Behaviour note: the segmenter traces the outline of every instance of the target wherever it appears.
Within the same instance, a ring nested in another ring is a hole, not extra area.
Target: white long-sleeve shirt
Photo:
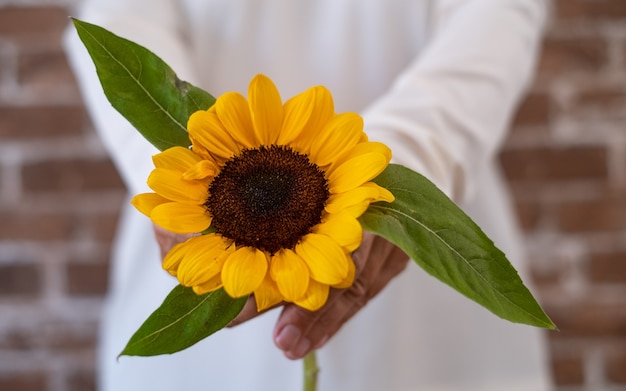
[[[182,78],[216,95],[233,90],[245,92],[250,78],[262,72],[274,80],[285,100],[313,85],[326,85],[334,95],[336,112],[355,111],[363,113],[367,135],[390,146],[394,160],[426,175],[464,208],[492,238],[524,276],[520,243],[509,201],[494,162],[512,113],[531,77],[545,17],[545,0],[86,0],[76,16],[143,45],[162,57]],[[510,390],[541,391],[549,387],[541,330],[502,321],[421,271],[415,264],[410,266],[320,350],[320,390]],[[127,206],[124,211],[114,253],[110,292],[103,321],[99,358],[99,389],[103,391],[150,390],[292,390],[301,388],[301,363],[287,360],[271,341],[272,330],[277,314],[276,310],[235,328],[223,330],[185,351],[169,356],[115,359],[129,338],[177,282],[159,267],[159,255],[149,219]],[[146,190],[146,179],[152,167],[150,156],[156,152],[106,101],[89,57],[74,31],[68,30],[66,46],[96,128],[132,195]]]

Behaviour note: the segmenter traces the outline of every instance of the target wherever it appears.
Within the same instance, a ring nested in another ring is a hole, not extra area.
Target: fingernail
[[[293,325],[286,325],[275,338],[275,343],[281,350],[285,351],[289,351],[296,347],[302,334],[299,328]]]

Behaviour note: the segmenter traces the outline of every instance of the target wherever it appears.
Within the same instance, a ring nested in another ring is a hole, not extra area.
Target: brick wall
[[[107,283],[107,261],[120,203],[124,194],[123,186],[93,131],[60,45],[60,37],[76,0],[0,0],[0,390],[80,391],[93,389],[95,339],[99,312]],[[554,0],[554,16],[547,35],[536,82],[520,110],[500,158],[511,185],[525,232],[538,294],[561,331],[549,334],[552,369],[557,391],[626,390],[626,0]]]
[[[94,389],[94,350],[99,312],[106,287],[109,252],[120,204],[124,195],[123,185],[93,131],[61,47],[61,35],[68,22],[72,1],[0,1],[0,391],[81,391]]]
[[[513,130],[501,155],[501,161],[513,190],[526,236],[536,282],[545,307],[562,331],[549,334],[552,371],[559,390],[626,390],[626,0],[554,0],[552,20],[546,37],[536,82],[518,113]]]

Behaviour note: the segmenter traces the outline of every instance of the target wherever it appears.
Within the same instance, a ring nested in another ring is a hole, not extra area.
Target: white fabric
[[[494,156],[505,135],[509,119],[531,75],[546,11],[544,0],[181,0],[85,0],[77,16],[148,47],[169,63],[179,76],[217,95],[230,90],[246,91],[250,78],[262,72],[274,80],[285,99],[315,84],[327,85],[335,97],[337,111],[361,111],[370,138],[383,141],[392,148],[395,162],[405,164],[429,177],[471,214],[524,275],[520,244],[508,198],[494,163]],[[421,271],[415,264],[410,267],[339,332],[318,354],[321,369],[319,390],[514,390],[537,391],[549,389],[542,331],[502,321]],[[128,206],[124,211],[114,254],[110,293],[103,323],[99,359],[99,389],[104,391],[149,390],[295,390],[301,388],[301,363],[287,360],[272,344],[272,330],[278,311],[271,312],[242,326],[222,331],[182,353],[150,358],[116,358],[130,336],[177,282],[160,268],[158,252],[148,219]],[[132,194],[146,191],[145,181],[152,167],[150,156],[156,152],[105,101],[92,64],[74,31],[68,30],[66,47],[97,129]]]

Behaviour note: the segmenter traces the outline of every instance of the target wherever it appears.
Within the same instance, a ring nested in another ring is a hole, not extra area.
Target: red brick
[[[545,40],[539,63],[539,69],[541,73],[548,73],[553,74],[568,73],[574,71],[596,72],[602,69],[608,61],[608,45],[606,41],[599,37],[571,38],[558,38],[550,37]]]
[[[626,252],[616,252],[612,253],[591,254],[589,269],[589,277],[591,281],[601,283],[626,283]]]
[[[24,51],[20,53],[18,64],[18,80],[20,84],[45,84],[60,85],[75,84],[75,80],[71,69],[63,52],[59,49],[46,47],[35,51]]]
[[[521,123],[513,125],[510,130],[507,138],[504,142],[504,147],[511,146],[515,146],[517,141],[516,136],[522,136],[523,139],[530,140],[535,139],[535,140],[548,138],[550,130],[548,126],[543,126],[548,124],[542,124],[538,122],[534,124],[525,124]]]
[[[42,391],[46,390],[46,384],[45,375],[39,372],[33,373],[21,373],[0,375],[0,390],[15,391]]]
[[[608,360],[606,367],[606,375],[609,381],[615,383],[626,384],[626,352],[622,352],[616,353],[609,355]]]
[[[26,214],[8,211],[0,212],[0,240],[37,241],[62,240],[66,240],[72,237],[76,228],[76,224],[73,217],[66,214]]]
[[[606,180],[608,171],[607,162],[607,151],[605,147],[587,146],[576,146],[574,147],[542,147],[531,149],[508,149],[502,152],[500,159],[508,179],[512,181],[525,181],[538,182],[584,180]]]
[[[586,201],[574,202],[567,202],[557,206],[556,211],[557,222],[558,226],[561,231],[571,233],[601,231],[618,231],[626,229],[626,201],[607,199]]]
[[[117,231],[119,213],[109,213],[107,214],[99,214],[95,216],[88,216],[83,220],[84,230],[88,232],[93,239],[102,242],[111,242],[114,238]]]
[[[550,100],[547,94],[543,93],[534,93],[528,95],[519,107],[514,120],[514,125],[539,125],[548,123],[549,117]]]
[[[597,303],[590,301],[577,302],[564,304],[559,306],[551,305],[546,305],[546,311],[557,326],[560,331],[550,335],[556,339],[566,339],[576,337],[592,338],[605,337],[614,337],[623,338],[626,334],[626,301],[616,297],[616,301],[612,303]]]
[[[613,107],[618,106],[622,107],[626,100],[626,91],[622,88],[616,86],[614,87],[598,87],[591,89],[584,89],[579,93],[575,103],[577,107],[587,107],[605,109],[608,107]]]
[[[98,160],[74,159],[70,160],[51,161],[36,163],[24,166],[22,172],[22,181],[25,192],[71,192],[110,189],[123,189],[123,184],[117,172],[112,164],[109,160]]]
[[[572,385],[580,385],[584,383],[584,372],[583,363],[581,357],[552,357],[551,362],[551,367],[554,383],[559,386]]]
[[[81,324],[77,324],[70,321],[59,321],[46,318],[36,323],[28,322],[27,325],[22,324],[14,325],[8,330],[4,332],[0,341],[0,349],[28,351],[54,351],[59,353],[64,352],[89,351],[93,351],[96,344],[97,334],[97,323]]]
[[[537,266],[531,265],[530,270],[532,283],[537,287],[539,295],[541,293],[541,289],[545,288],[549,289],[553,287],[558,285],[562,278],[562,274],[558,268],[548,268]]]
[[[80,135],[89,124],[89,120],[84,108],[75,106],[32,106],[28,107],[0,107],[0,140],[5,139],[26,139],[49,138],[63,136]]]
[[[584,118],[588,121],[592,119],[601,118],[606,121],[614,119],[621,120],[626,116],[624,109],[626,106],[626,90],[619,86],[594,86],[582,89],[574,97],[571,105],[566,109],[577,118]]]
[[[69,321],[58,321],[51,324],[49,321],[39,327],[39,331],[35,328],[31,329],[28,336],[33,340],[37,340],[41,347],[45,349],[60,352],[93,351],[95,347],[97,338],[97,324],[91,323],[86,325],[81,323],[77,324]],[[43,333],[41,329],[45,330]]]
[[[69,24],[68,11],[58,7],[25,7],[9,6],[0,8],[0,38],[6,38],[13,39],[20,42],[26,42],[30,43],[35,42],[39,44],[53,42],[59,44],[64,30]]]
[[[88,238],[95,241],[106,244],[113,240],[117,227],[118,211],[107,212],[96,209],[91,211],[82,211],[42,212],[30,212],[26,210],[9,211],[11,210],[0,211],[0,241],[8,240],[29,241],[69,240],[80,237],[81,239]],[[72,199],[76,199],[76,195],[68,198],[68,202]],[[61,198],[54,198],[55,204]],[[82,194],[81,197],[88,197],[88,194]]]
[[[92,371],[81,371],[79,372],[75,372],[70,375],[67,381],[68,386],[67,391],[96,391],[95,380],[95,373]]]
[[[517,214],[518,222],[521,228],[525,231],[531,231],[536,229],[543,215],[542,211],[542,207],[539,203],[533,202],[527,202],[517,201],[515,205]]]
[[[67,290],[70,295],[105,295],[108,283],[108,274],[109,268],[107,263],[70,263],[66,264]]]
[[[0,339],[0,349],[15,350],[30,350],[34,348],[36,344],[34,339],[22,328],[18,328],[7,331],[5,331]]]
[[[603,20],[617,20],[626,18],[626,3],[622,0],[557,0],[555,3],[555,13],[558,19],[568,21],[575,20],[580,21]]]
[[[6,265],[0,265],[0,296],[32,296],[40,294],[42,287],[42,279],[40,269],[38,265],[30,264],[10,264]]]

